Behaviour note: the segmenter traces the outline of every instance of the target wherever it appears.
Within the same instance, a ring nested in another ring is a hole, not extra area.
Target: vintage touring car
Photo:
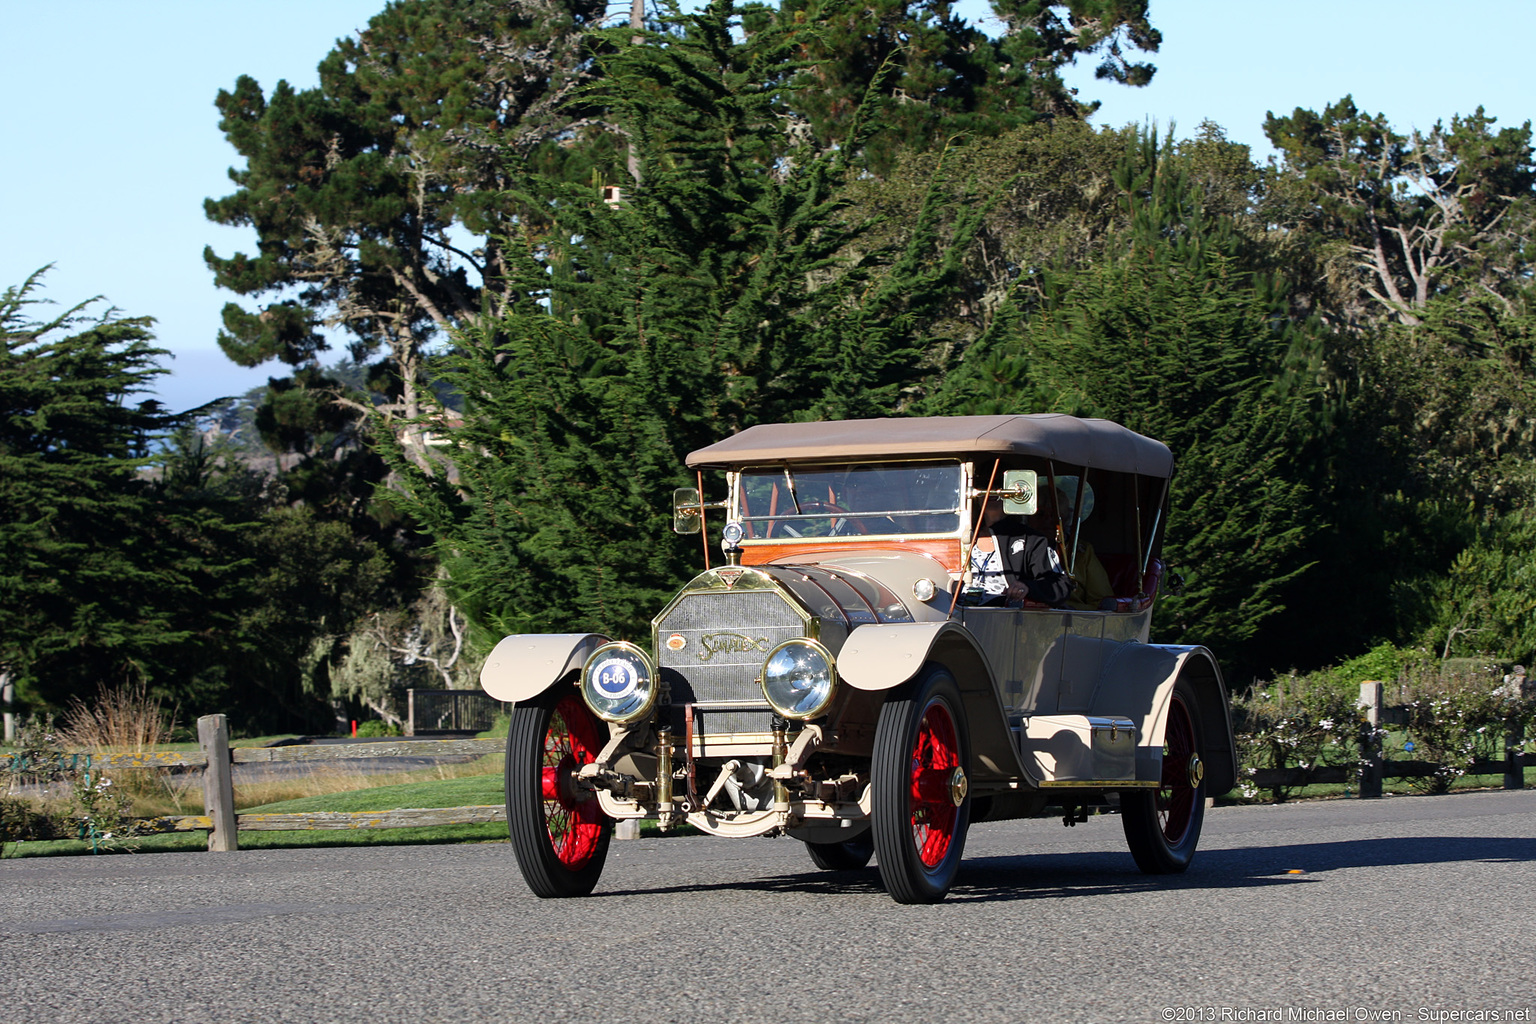
[[[1203,647],[1148,644],[1149,623],[1164,573],[1160,553],[1174,459],[1166,446],[1111,422],[1053,414],[889,419],[756,426],[687,456],[691,468],[726,472],[727,497],[709,503],[692,487],[675,495],[674,529],[703,533],[705,567],[654,618],[648,646],[595,634],[514,635],[500,641],[481,671],[484,690],[514,707],[507,747],[507,811],[514,852],[529,887],[541,897],[586,895],[599,880],[615,821],[642,818],[731,838],[783,833],[806,842],[812,862],[824,869],[862,869],[873,856],[888,894],[906,904],[941,900],[953,884],[970,823],[1037,815],[1054,807],[1068,824],[1086,819],[1089,808],[1117,807],[1134,861],[1147,873],[1182,872],[1196,851],[1207,794],[1227,791],[1236,773],[1228,700],[1216,659]],[[710,510],[719,510],[724,564],[709,567]],[[1026,580],[1025,549],[1043,576]]]

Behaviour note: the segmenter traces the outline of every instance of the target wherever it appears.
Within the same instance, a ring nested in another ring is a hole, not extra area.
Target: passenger
[[[1115,591],[1107,571],[1097,556],[1091,543],[1083,541],[1079,543],[1071,559],[1073,563],[1071,577],[1073,581],[1072,589],[1065,603],[1070,607],[1080,610],[1112,610],[1115,606]],[[1073,498],[1060,488],[1055,491],[1057,506],[1061,511],[1065,522],[1074,524],[1073,529],[1081,530],[1081,523],[1075,520],[1075,506]],[[1056,512],[1051,510],[1046,513],[1050,518],[1049,530],[1054,533]],[[1090,500],[1084,503],[1090,511],[1093,505]]]
[[[1000,501],[994,499],[983,502],[983,529],[979,531],[971,554],[971,578],[964,595],[969,604],[992,605],[1018,605],[1025,599],[1054,606],[1062,605],[1071,589],[1071,581],[1064,571],[1058,552],[1048,536],[1017,518],[1004,515]]]

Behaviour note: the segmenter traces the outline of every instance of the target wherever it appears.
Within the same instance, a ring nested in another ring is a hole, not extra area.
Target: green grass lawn
[[[503,777],[500,773],[443,780],[435,780],[313,796],[245,808],[240,813],[274,813],[320,811],[346,812],[390,810],[404,808],[437,808],[504,804],[505,800]]]

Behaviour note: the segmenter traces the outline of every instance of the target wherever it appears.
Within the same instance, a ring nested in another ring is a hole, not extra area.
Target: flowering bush
[[[1454,780],[1468,773],[1476,760],[1495,760],[1505,735],[1524,736],[1532,720],[1532,701],[1502,693],[1501,671],[1496,665],[1464,662],[1442,663],[1422,662],[1409,665],[1404,674],[1403,685],[1407,715],[1404,752],[1433,766],[1433,774],[1411,779],[1415,788],[1432,793],[1446,792]]]
[[[93,851],[124,846],[136,835],[131,814],[131,797],[113,779],[94,767],[91,755],[66,753],[59,748],[58,737],[50,731],[29,738],[28,745],[0,757],[0,780],[4,780],[8,795],[0,799],[0,844],[25,840],[78,839],[91,843]]]
[[[1275,801],[1284,801],[1293,791],[1307,784],[1320,766],[1355,767],[1358,761],[1359,733],[1365,722],[1356,697],[1344,693],[1319,678],[1291,676],[1238,698],[1233,705],[1239,761],[1239,791],[1246,799],[1258,796],[1260,788],[1255,781],[1256,772],[1265,769],[1301,769],[1301,780],[1273,783],[1263,787]]]
[[[1388,759],[1427,762],[1427,774],[1410,777],[1410,784],[1424,792],[1444,792],[1477,762],[1497,760],[1506,735],[1524,739],[1536,721],[1536,699],[1512,695],[1502,685],[1502,668],[1485,660],[1459,659],[1444,661],[1428,650],[1377,648],[1366,655],[1334,668],[1306,675],[1293,674],[1250,691],[1232,702],[1239,761],[1239,793],[1249,799],[1263,792],[1282,802],[1326,765],[1358,768],[1365,751],[1379,748]],[[1384,726],[1371,727],[1358,707],[1356,685],[1369,669],[1392,669],[1376,676],[1384,679],[1386,704],[1402,708],[1400,739],[1392,743]],[[1295,770],[1285,781],[1258,786],[1256,775],[1266,769]]]

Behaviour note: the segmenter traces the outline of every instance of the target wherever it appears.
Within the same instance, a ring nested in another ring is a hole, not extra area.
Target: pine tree
[[[507,154],[570,162],[555,140],[581,119],[581,109],[566,109],[589,61],[584,38],[606,9],[592,0],[546,3],[490,0],[415,0],[388,4],[356,38],[342,39],[319,65],[320,86],[300,91],[280,81],[269,96],[247,75],[217,97],[221,129],[246,163],[230,173],[236,192],[204,204],[210,221],[255,229],[257,251],[225,257],[204,249],[218,286],[244,296],[272,299],[256,310],[228,303],[218,344],[233,361],[248,367],[276,359],[298,370],[273,397],[274,416],[292,419],[299,405],[311,405],[320,431],[331,431],[339,385],[318,372],[317,356],[331,345],[322,325],[345,333],[353,361],[374,364],[370,392],[337,406],[352,420],[367,412],[397,422],[419,458],[422,440],[405,426],[423,411],[427,345],[444,331],[506,305],[501,238],[518,219],[501,197],[510,184],[504,169]]]
[[[23,698],[59,705],[66,696],[106,682],[144,681],[155,676],[168,651],[187,642],[195,630],[182,612],[197,601],[200,571],[177,545],[179,523],[157,508],[142,473],[149,464],[150,444],[168,424],[157,403],[142,397],[162,369],[155,364],[164,351],[151,346],[151,318],[124,318],[114,308],[92,316],[90,300],[43,320],[32,319],[43,270],[0,296],[0,545],[0,671],[14,675]]]
[[[1076,0],[1067,4],[1020,0],[994,0],[991,6],[1004,29],[995,39],[956,14],[948,0],[881,0],[854,5],[843,0],[786,0],[771,17],[792,41],[806,68],[796,81],[790,105],[820,146],[846,146],[865,98],[865,86],[886,68],[878,91],[890,101],[888,131],[866,141],[860,160],[865,168],[885,177],[910,153],[940,150],[955,136],[992,137],[1033,122],[1086,116],[1096,105],[1080,103],[1059,76],[1062,68],[1082,56],[1099,56],[1099,76],[1135,87],[1151,81],[1153,66],[1127,60],[1128,49],[1156,52],[1161,35],[1148,24],[1145,0]]]

